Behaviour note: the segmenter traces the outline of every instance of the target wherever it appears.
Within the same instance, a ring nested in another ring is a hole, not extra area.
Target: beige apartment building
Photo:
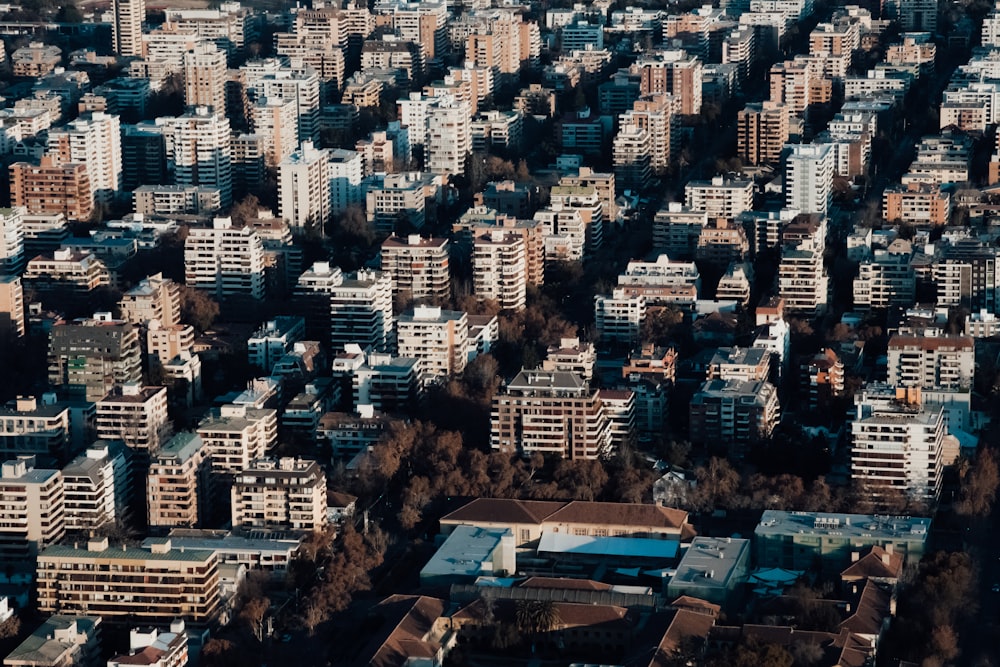
[[[232,523],[234,527],[245,527],[320,531],[327,525],[326,477],[316,461],[285,457],[277,460],[259,458],[237,476],[231,491],[232,509]]]
[[[468,355],[469,341],[468,317],[464,311],[452,311],[430,306],[418,306],[400,315],[396,324],[399,356],[419,359],[422,372],[422,381],[426,384],[444,380],[453,375],[461,373],[465,369]]]
[[[41,254],[28,261],[23,277],[25,286],[39,292],[53,291],[57,289],[67,290],[73,294],[84,295],[96,289],[110,285],[110,275],[103,262],[90,253],[77,252],[67,248],[57,250],[52,253]]]
[[[62,469],[64,492],[65,522],[66,530],[84,534],[98,529],[115,521],[117,516],[116,507],[120,500],[116,495],[115,479],[116,475],[115,462],[106,446],[92,447]]]
[[[415,300],[430,300],[435,303],[443,302],[450,296],[449,243],[445,238],[425,238],[414,234],[403,238],[393,235],[389,237],[382,243],[380,255],[382,271],[387,272],[393,281],[393,295],[405,293]]]
[[[161,272],[147,276],[123,295],[119,303],[123,319],[134,324],[147,326],[151,321],[156,320],[164,326],[180,324],[180,286],[172,280],[164,277]]]
[[[97,431],[99,439],[122,440],[132,449],[154,453],[168,438],[172,429],[167,410],[168,403],[166,386],[142,386],[137,383],[128,383],[116,387],[97,403]]]
[[[494,300],[503,310],[518,310],[524,308],[526,303],[527,277],[527,259],[525,251],[525,236],[510,228],[500,227],[478,235],[473,240],[472,260],[473,270],[473,292],[479,300]]]
[[[208,625],[215,621],[220,610],[218,561],[214,550],[172,549],[169,540],[149,547],[110,546],[107,537],[91,540],[85,545],[52,545],[39,555],[37,569],[37,606],[41,613],[95,614],[108,621],[146,624],[166,624],[179,617],[195,625]]]
[[[266,452],[277,440],[277,415],[274,409],[255,409],[240,405],[231,404],[223,406],[200,423],[196,431],[204,442],[206,454],[210,461],[212,473],[230,476],[234,476],[251,467],[253,461],[264,457]]]
[[[54,156],[43,156],[37,166],[23,161],[10,165],[11,206],[24,206],[30,214],[62,213],[69,221],[88,221],[93,211],[93,197],[87,165],[82,163],[59,163]]]
[[[204,442],[199,435],[191,433],[179,433],[169,440],[159,451],[152,460],[147,478],[147,500],[148,522],[150,527],[195,527],[200,525],[207,511],[206,506],[210,481],[209,473],[210,463]]]
[[[737,156],[746,164],[754,165],[767,164],[777,165],[780,161],[782,151],[789,140],[789,108],[779,102],[765,101],[761,103],[751,103],[737,114]]]
[[[0,560],[19,569],[32,566],[34,557],[44,548],[61,540],[65,532],[65,510],[63,477],[60,470],[35,469],[35,458],[31,456],[21,456],[14,460],[4,462],[0,468]]]
[[[0,341],[25,336],[25,315],[23,289],[21,278],[15,275],[0,276]]]

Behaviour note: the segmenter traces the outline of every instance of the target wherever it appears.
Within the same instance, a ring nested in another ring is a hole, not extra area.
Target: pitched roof
[[[873,578],[896,579],[900,577],[903,566],[903,555],[898,552],[889,552],[879,546],[873,546],[869,552],[851,565],[841,573],[841,579],[847,581]]]
[[[654,667],[660,665],[660,654],[668,656],[674,653],[685,639],[692,637],[707,638],[711,629],[715,623],[715,617],[685,609],[678,609],[659,645],[659,650],[649,666]]]
[[[473,501],[443,517],[440,521],[457,523],[466,522],[481,522],[539,524],[549,515],[563,506],[565,502],[547,501],[527,501],[507,499],[487,498],[480,498]]]
[[[882,629],[884,621],[890,614],[891,593],[882,589],[872,581],[868,580],[857,603],[854,608],[854,613],[840,624],[840,629],[847,629],[856,634],[877,635]]]
[[[433,657],[441,646],[437,643],[426,638],[437,619],[443,615],[446,603],[440,599],[423,596],[393,595],[380,602],[373,610],[386,619],[379,632],[359,655],[355,664],[373,667],[403,667],[411,657]]]
[[[672,602],[670,606],[677,609],[682,609],[694,612],[710,615],[716,619],[721,611],[721,606],[693,596],[682,595]]]
[[[612,585],[592,580],[534,576],[524,580],[517,585],[523,588],[537,588],[571,590],[604,591],[612,589]]]
[[[626,607],[604,604],[585,604],[561,602],[553,602],[559,619],[556,629],[602,626],[606,630],[612,625],[621,626],[623,630],[631,630],[635,624],[635,619]],[[458,620],[467,620],[474,623],[482,622],[486,612],[484,599],[478,598],[455,613],[452,618]],[[499,599],[492,601],[494,617],[498,619],[513,619],[516,612],[517,600]]]
[[[681,529],[687,519],[687,511],[647,504],[608,503],[602,502],[572,501],[546,518],[546,522],[631,525]]]

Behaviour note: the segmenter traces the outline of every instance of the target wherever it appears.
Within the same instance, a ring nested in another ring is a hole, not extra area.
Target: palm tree
[[[518,600],[515,611],[515,624],[523,633],[530,634],[532,638],[532,651],[533,653],[538,635],[549,632],[559,625],[560,619],[557,605],[551,600]]]

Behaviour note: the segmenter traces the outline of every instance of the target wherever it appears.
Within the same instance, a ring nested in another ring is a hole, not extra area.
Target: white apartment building
[[[785,177],[785,195],[786,207],[806,213],[819,213],[824,215],[828,212],[832,197],[832,182],[835,166],[835,154],[829,144],[792,144],[786,160]]]
[[[67,405],[56,403],[54,394],[45,394],[40,400],[29,396],[20,397],[0,409],[0,455],[5,461],[24,455],[36,455],[50,456],[57,460],[65,460],[68,456],[70,444],[70,412]]]
[[[148,326],[151,321],[156,320],[163,326],[171,326],[180,324],[180,286],[172,280],[164,277],[161,272],[146,277],[124,294],[119,303],[123,320],[137,325]]]
[[[114,51],[124,58],[142,56],[142,24],[145,20],[145,0],[113,0],[112,4],[113,20],[112,26]]]
[[[877,502],[882,499],[892,498],[892,505],[901,493],[922,502],[934,502],[937,498],[942,487],[943,445],[946,428],[943,408],[921,409],[898,405],[867,404],[858,402],[857,417],[851,424],[851,474],[853,479],[863,481]]]
[[[297,122],[298,142],[319,141],[319,119],[321,82],[316,72],[310,68],[296,69],[278,69],[256,73],[246,65],[242,70],[247,84],[247,94],[251,101],[262,99],[282,99],[294,102]]]
[[[297,105],[295,101],[278,98],[259,98],[251,107],[252,126],[254,133],[263,139],[265,164],[274,168],[295,151],[299,144],[298,133]]]
[[[644,296],[647,305],[674,305],[682,303],[692,304],[697,299],[701,286],[700,273],[695,262],[672,260],[667,254],[660,254],[654,261],[632,260],[627,264],[625,272],[618,276],[617,285],[628,296]]]
[[[86,534],[116,521],[116,509],[120,502],[116,494],[116,482],[115,459],[110,456],[107,446],[91,448],[64,467],[62,471],[64,491],[65,525],[67,530]],[[120,465],[124,466],[124,459],[119,459]],[[123,470],[119,470],[120,475],[128,474]]]
[[[426,170],[432,173],[447,175],[460,175],[465,173],[465,162],[471,152],[471,113],[468,103],[443,99],[429,109],[427,115],[425,154]]]
[[[189,107],[203,106],[224,115],[226,108],[227,54],[212,42],[202,42],[184,54],[184,70],[185,104]]]
[[[732,219],[745,212],[753,209],[754,191],[754,184],[752,179],[746,178],[729,178],[722,176],[717,176],[708,181],[691,181],[685,188],[686,205],[689,209],[706,212],[709,218],[722,217]]]
[[[172,430],[172,424],[167,411],[168,404],[166,387],[158,386],[142,386],[138,383],[127,383],[116,387],[96,404],[96,421],[97,437],[106,440],[123,440],[131,449],[154,453],[169,437]]]
[[[343,350],[347,344],[355,344],[381,351],[390,350],[394,344],[394,327],[392,305],[392,280],[387,272],[361,269],[355,273],[346,275],[339,284],[329,288],[330,299],[331,345],[332,350]]]
[[[63,476],[60,470],[36,469],[33,455],[3,462],[0,472],[0,553],[6,563],[14,564],[16,569],[33,569],[34,558],[42,549],[61,540],[65,532],[65,510]]]
[[[596,295],[594,300],[595,304],[595,326],[600,337],[605,341],[635,343],[640,339],[642,324],[646,315],[646,299],[642,294],[629,296],[623,288],[615,288],[610,295]]]
[[[110,203],[122,187],[122,157],[120,117],[102,112],[88,112],[60,128],[49,131],[47,152],[59,156],[61,163],[81,163],[86,165],[91,191],[95,202]]]
[[[400,315],[396,323],[398,353],[402,357],[419,359],[423,374],[422,378],[423,384],[432,384],[464,371],[468,359],[469,341],[468,315],[463,311],[452,311],[430,306],[418,306]]]
[[[340,213],[350,206],[364,203],[364,193],[362,187],[362,183],[365,173],[365,156],[360,152],[343,149],[335,149],[330,151],[330,175],[331,213],[336,214]]]
[[[196,430],[204,444],[206,457],[210,460],[212,473],[231,477],[250,467],[253,461],[264,457],[267,452],[277,441],[277,415],[274,409],[254,409],[244,405],[228,404],[215,411],[201,421]]]
[[[871,258],[860,263],[859,274],[853,282],[854,305],[872,308],[887,308],[894,305],[909,306],[914,302],[916,281],[911,263],[912,255],[912,244],[908,241],[898,238],[886,249],[875,249]]]
[[[291,350],[295,343],[304,339],[305,335],[305,322],[303,318],[292,316],[278,316],[266,322],[250,336],[247,342],[248,359],[250,364],[262,370],[266,373],[270,373],[275,363]]]
[[[251,227],[234,228],[230,218],[215,218],[212,227],[192,228],[185,242],[185,268],[187,285],[208,291],[219,297],[243,295],[258,299],[265,298],[265,278],[264,271],[265,255],[262,240]]]
[[[203,440],[195,433],[179,433],[169,440],[151,460],[146,486],[148,522],[150,527],[195,527],[203,521],[207,512],[210,464]]]
[[[218,189],[220,193],[220,205],[224,208],[232,204],[232,160],[230,140],[230,124],[224,112],[211,111],[206,107],[197,107],[192,111],[178,117],[157,117],[156,124],[164,127],[168,162],[173,164],[176,184],[184,186],[200,186]]]
[[[632,124],[623,124],[613,141],[613,164],[617,182],[623,187],[642,191],[648,186],[652,178],[651,155],[653,149],[651,136],[646,129]]]
[[[24,267],[26,261],[24,245],[24,217],[28,211],[23,207],[14,207],[10,208],[0,208],[0,275],[19,275]]]
[[[279,215],[292,229],[303,230],[317,225],[321,230],[334,211],[332,198],[330,150],[316,148],[310,140],[302,144],[301,148],[283,159],[278,166],[278,187]]]
[[[129,650],[127,654],[119,654],[108,660],[107,667],[128,667],[135,664],[137,660],[136,656],[143,656],[137,659],[142,661],[143,667],[185,667],[189,662],[188,645],[189,640],[184,621],[179,618],[170,623],[169,631],[152,627],[139,629],[131,628],[129,634]]]
[[[390,174],[366,187],[365,195],[367,219],[374,224],[376,231],[392,233],[396,228],[397,221],[402,215],[414,229],[420,229],[425,224],[425,188],[422,182],[411,178],[413,172],[402,174]]]
[[[479,300],[494,300],[502,310],[519,310],[526,306],[527,270],[524,235],[510,229],[496,228],[475,236],[473,240],[472,258],[473,292]]]
[[[236,476],[231,492],[232,524],[234,528],[243,527],[319,531],[324,529],[327,523],[327,500],[326,477],[316,461],[283,457],[276,461],[271,459],[258,459]]]
[[[975,346],[973,338],[966,336],[912,336],[896,335],[891,337],[888,346],[888,383],[893,386],[926,388],[951,387],[971,387],[975,369]]]
[[[404,238],[393,235],[388,237],[381,245],[380,254],[381,269],[392,278],[394,295],[407,294],[414,300],[429,300],[439,303],[450,297],[449,241],[445,238],[427,237],[411,234]]]

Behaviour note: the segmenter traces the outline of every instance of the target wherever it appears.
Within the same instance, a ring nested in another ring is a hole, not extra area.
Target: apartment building
[[[679,202],[668,202],[665,206],[656,212],[653,222],[653,247],[658,252],[665,253],[674,260],[693,259],[701,229],[708,224],[709,214],[703,210],[695,210]]]
[[[798,210],[804,213],[813,213],[826,214],[832,201],[832,182],[835,171],[835,155],[830,144],[793,144],[786,159],[785,178],[785,202],[787,208]]]
[[[72,615],[61,615],[57,614],[50,617],[2,660],[5,667],[96,667],[100,664],[101,656],[100,626],[102,619],[98,616]]]
[[[321,85],[318,73],[310,68],[295,67],[255,71],[247,64],[244,68],[248,100],[252,102],[262,99],[278,99],[294,101],[299,142],[319,141],[319,115],[321,98]]]
[[[226,208],[232,203],[232,161],[230,123],[223,110],[210,110],[206,107],[200,106],[179,117],[161,117],[156,119],[157,126],[162,126],[166,141],[168,160],[173,160],[175,181],[177,185],[211,187],[219,190],[221,207]]]
[[[640,340],[642,327],[647,311],[647,299],[642,293],[634,294],[623,288],[619,287],[613,289],[611,295],[594,295],[595,327],[600,338],[605,341],[614,342],[635,343]]]
[[[0,341],[7,342],[24,336],[26,331],[26,323],[22,279],[16,275],[0,275]]]
[[[750,103],[737,114],[737,155],[746,165],[777,165],[789,140],[790,132],[789,108],[784,103],[769,101],[758,103]]]
[[[610,448],[609,422],[600,397],[600,390],[592,390],[582,378],[572,373],[524,369],[494,396],[492,411],[492,449],[503,452],[517,452],[527,458],[538,452],[547,455],[559,455],[571,459],[593,459],[606,454]]]
[[[641,191],[648,187],[652,179],[651,156],[653,149],[651,136],[647,130],[638,126],[629,124],[623,124],[614,139],[612,148],[614,169],[617,181],[625,188]]]
[[[439,307],[418,306],[400,315],[396,324],[398,354],[402,357],[420,359],[423,384],[429,384],[445,381],[450,377],[464,371],[469,356],[469,330],[467,313],[460,311],[443,310]]]
[[[212,412],[198,424],[196,431],[204,443],[205,454],[210,462],[212,474],[230,478],[250,467],[252,461],[262,458],[277,441],[277,415],[274,409],[255,409],[244,405],[228,404]]]
[[[428,300],[434,303],[442,303],[450,297],[449,245],[447,238],[423,237],[412,234],[404,238],[392,235],[383,241],[380,251],[381,270],[392,279],[394,296],[405,295],[416,301]]]
[[[125,504],[119,494],[125,490],[120,484],[116,487],[116,480],[124,480],[127,475],[124,458],[114,458],[106,445],[88,448],[86,452],[72,461],[62,469],[64,496],[64,520],[66,530],[85,535],[115,522],[118,507]]]
[[[464,254],[474,254],[474,238],[483,235],[490,236],[495,229],[520,236],[524,243],[526,283],[536,285],[544,284],[545,252],[545,237],[542,223],[533,219],[517,219],[517,213],[498,213],[495,207],[478,205],[465,212],[453,226],[453,239],[458,251]],[[530,207],[526,202],[525,211]]]
[[[851,422],[851,478],[862,482],[876,504],[895,506],[902,495],[919,502],[931,503],[937,500],[942,486],[944,461],[943,441],[947,431],[943,408],[922,409],[901,405],[866,404],[858,401],[856,418]]]
[[[68,405],[56,403],[55,394],[45,394],[40,399],[29,396],[21,396],[0,409],[0,456],[4,461],[27,455],[39,455],[48,457],[61,462],[68,459],[70,452],[70,411]]]
[[[680,50],[659,51],[655,57],[642,58],[632,66],[631,71],[638,71],[640,79],[640,93],[644,95],[668,93],[680,101],[680,114],[687,116],[700,114],[702,103],[702,88],[703,68],[701,60]]]
[[[192,326],[179,324],[167,326],[160,325],[158,320],[152,320],[149,325],[146,334],[146,350],[151,364],[159,364],[161,367],[172,359],[185,354],[190,355],[194,346],[195,332]]]
[[[834,398],[843,395],[845,388],[845,373],[844,364],[834,350],[829,347],[820,352],[800,362],[799,369],[800,386],[803,396],[807,397],[807,404],[811,410],[824,411],[830,409]]]
[[[39,78],[51,73],[62,62],[62,51],[58,46],[45,44],[41,42],[30,42],[26,45],[18,48],[11,53],[11,68],[13,76]]]
[[[690,181],[685,188],[685,194],[686,204],[689,209],[706,212],[709,218],[727,218],[732,219],[749,210],[753,210],[754,192],[754,182],[751,178],[717,176],[708,181]]]
[[[245,296],[260,300],[265,297],[265,256],[263,242],[258,234],[250,227],[234,227],[230,218],[216,218],[211,227],[192,227],[185,242],[185,281],[187,285],[208,291],[220,298],[236,296]]]
[[[304,142],[301,147],[282,160],[278,166],[278,182],[279,216],[291,227],[298,230],[320,227],[328,221],[333,211],[332,204],[330,152],[324,149],[318,149],[310,142]]]
[[[180,324],[180,286],[172,280],[163,277],[162,273],[155,273],[144,278],[122,296],[119,305],[123,320],[139,326],[149,326],[151,321],[156,320],[163,326],[171,326]]]
[[[343,278],[340,283],[329,288],[330,320],[330,339],[332,351],[343,350],[347,344],[355,344],[381,351],[391,349],[395,342],[392,308],[392,280],[387,272],[364,269],[358,271]]]
[[[114,0],[112,4],[113,20],[112,26],[114,51],[124,58],[142,56],[142,24],[145,19],[145,0]]]
[[[692,442],[714,446],[725,443],[731,457],[742,458],[750,446],[770,437],[780,418],[780,408],[776,388],[767,381],[750,381],[713,379],[707,381],[689,402],[689,437]]]
[[[8,208],[0,208],[0,275],[18,275],[22,272],[25,262],[25,242],[24,217],[27,212],[23,207],[12,207]]]
[[[362,185],[366,169],[365,155],[356,151],[341,149],[330,150],[330,178],[331,214],[339,214],[350,206],[360,204],[365,200]]]
[[[145,667],[185,667],[189,660],[188,646],[189,640],[183,620],[175,619],[169,625],[169,630],[152,627],[139,629],[133,628],[129,630],[128,654],[118,654],[108,660],[107,667],[127,667],[139,661]]]
[[[667,254],[661,254],[653,261],[632,260],[627,264],[625,272],[618,277],[617,286],[629,297],[643,296],[649,305],[682,305],[690,308],[697,299],[701,286],[701,276],[696,264],[692,262],[672,260]]]
[[[951,194],[942,190],[940,185],[932,183],[915,183],[904,185],[891,185],[883,192],[882,217],[893,223],[909,224],[919,226],[934,226],[945,225],[950,221],[952,207]]]
[[[190,528],[201,525],[207,516],[210,497],[210,461],[202,438],[197,433],[177,433],[167,441],[152,458],[146,480],[146,490],[148,521],[149,527],[183,527]]]
[[[759,348],[722,347],[717,349],[708,366],[706,375],[708,380],[718,379],[725,381],[756,382],[768,380],[771,368],[770,361],[770,353]]]
[[[547,348],[546,357],[542,362],[541,369],[547,371],[572,373],[580,376],[584,381],[589,382],[593,379],[597,356],[593,343],[583,342],[578,338],[561,338],[558,345],[551,345]]]
[[[439,102],[431,106],[427,113],[427,139],[425,145],[425,162],[427,170],[432,173],[451,176],[464,174],[467,160],[471,152],[471,119],[470,104],[452,99],[442,98]]]
[[[370,405],[375,410],[382,412],[391,412],[414,409],[418,404],[423,392],[421,359],[395,356],[384,353],[363,353],[355,346],[349,346],[346,354],[334,361],[334,377],[346,377],[350,381],[352,393],[353,406],[359,410],[361,406]]]
[[[964,239],[944,249],[940,257],[935,260],[931,268],[931,277],[937,288],[937,306],[960,306],[975,310],[986,309],[992,313],[996,310],[1000,288],[1000,276],[997,272],[998,251],[982,242],[969,239]]]
[[[854,305],[872,308],[887,308],[894,305],[904,307],[914,304],[916,283],[913,267],[911,263],[913,255],[912,245],[908,240],[896,239],[885,249],[875,249],[870,258],[860,263],[858,276],[853,280]]]
[[[17,162],[10,165],[11,202],[14,207],[24,207],[30,214],[63,214],[68,221],[84,222],[89,220],[93,212],[94,202],[88,167],[85,163],[61,163],[54,155],[43,155],[37,166],[26,162]]]
[[[120,117],[102,112],[88,112],[58,129],[54,128],[49,132],[47,149],[49,154],[56,155],[60,164],[81,164],[85,165],[94,202],[109,204],[122,188],[122,155]]]
[[[250,336],[247,341],[248,360],[250,364],[266,373],[270,373],[275,364],[292,349],[293,345],[305,338],[305,321],[302,317],[290,316],[278,316],[267,321]]]
[[[269,459],[258,459],[237,475],[231,493],[233,527],[314,531],[323,530],[327,524],[326,476],[316,461],[284,457],[277,460]]]
[[[226,107],[227,53],[211,42],[200,42],[193,49],[186,52],[183,59],[185,105],[189,107],[205,107],[212,111],[225,113]]]
[[[495,301],[502,310],[519,310],[525,307],[528,278],[528,264],[526,255],[525,240],[526,235],[506,227],[492,228],[485,233],[479,233],[473,239],[472,257],[473,291],[478,299]]]
[[[78,545],[52,545],[39,554],[37,570],[37,604],[41,613],[53,613],[57,610],[71,614],[93,613],[110,623],[118,622],[164,624],[180,618],[194,625],[205,626],[215,622],[220,611],[218,562],[215,551],[171,548],[169,541],[148,548],[110,546],[107,537],[91,539],[83,548]]]
[[[49,338],[48,367],[49,383],[67,397],[95,402],[101,400],[117,385],[139,382],[141,378],[141,348],[137,329],[127,322],[113,320],[106,314],[96,319],[57,324],[52,327]]]
[[[367,186],[365,195],[367,219],[374,224],[376,231],[381,232],[393,233],[401,217],[405,219],[412,228],[419,229],[425,224],[425,188],[422,182],[412,180],[412,174],[390,174]]]
[[[826,226],[825,220],[807,219],[791,223],[785,227],[782,233],[783,240],[778,273],[778,282],[779,294],[784,301],[785,309],[790,312],[815,313],[822,311],[827,305],[829,290],[828,278],[823,262]]]
[[[916,336],[896,335],[891,337],[888,344],[887,359],[888,383],[893,386],[927,388],[952,387],[969,388],[972,384],[975,368],[975,346],[973,338],[966,336]]]
[[[96,430],[99,438],[109,440],[122,440],[132,449],[153,454],[164,444],[171,434],[172,424],[167,411],[168,402],[166,386],[143,386],[138,382],[128,382],[115,387],[97,402]]]
[[[0,525],[0,560],[18,570],[31,569],[38,553],[49,545],[59,542],[65,534],[65,503],[63,477],[61,471],[35,468],[35,456],[19,456],[15,459],[4,462],[0,468],[0,514],[4,518]]]

